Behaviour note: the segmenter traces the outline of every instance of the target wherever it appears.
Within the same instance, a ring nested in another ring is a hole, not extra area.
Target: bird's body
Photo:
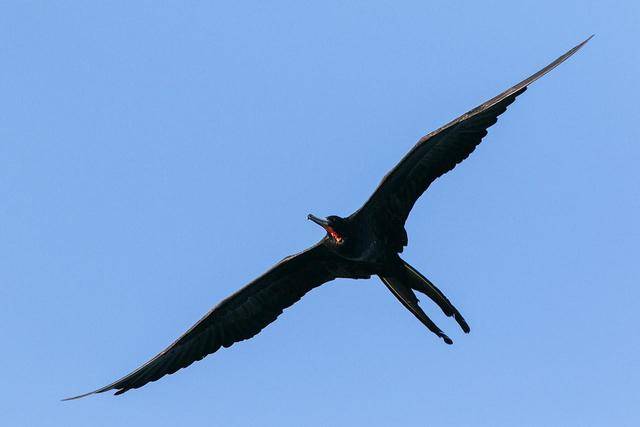
[[[189,365],[222,347],[250,338],[276,319],[278,315],[312,289],[337,278],[364,279],[377,275],[398,300],[430,330],[449,344],[453,342],[429,318],[419,306],[415,291],[424,294],[436,303],[445,314],[455,319],[465,333],[470,331],[469,326],[459,312],[437,287],[399,256],[409,241],[404,225],[416,201],[437,178],[452,169],[472,152],[486,134],[488,129],[516,98],[526,90],[527,86],[571,56],[588,41],[590,37],[533,75],[419,140],[412,150],[385,176],[376,190],[360,209],[347,217],[331,216],[321,219],[309,214],[309,219],[322,226],[327,233],[323,239],[309,249],[284,259],[262,275],[221,302],[176,341],[148,362],[124,377],[102,388],[70,399],[112,390],[119,394],[144,385]]]

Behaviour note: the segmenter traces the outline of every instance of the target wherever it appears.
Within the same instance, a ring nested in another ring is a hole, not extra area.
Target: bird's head
[[[307,218],[325,229],[330,240],[337,245],[341,245],[344,243],[347,232],[348,226],[347,221],[343,218],[333,215],[329,216],[325,219],[318,218],[310,213]]]

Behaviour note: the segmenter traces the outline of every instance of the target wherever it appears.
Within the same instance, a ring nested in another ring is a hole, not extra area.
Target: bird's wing
[[[591,36],[536,73],[486,102],[462,115],[440,128],[424,136],[383,179],[375,191],[367,201],[353,216],[364,215],[376,218],[396,230],[400,227],[401,231],[414,204],[434,180],[449,171],[469,156],[487,133],[487,129],[497,121],[497,117],[505,111],[515,98],[526,90],[527,86],[550,71],[571,56],[590,40]]]
[[[190,365],[223,347],[228,347],[237,342],[251,338],[272,322],[288,307],[294,304],[306,293],[312,289],[338,277],[360,277],[347,265],[348,261],[340,259],[330,251],[321,242],[300,253],[286,258],[262,275],[221,302],[172,344],[146,363],[122,378],[108,385],[91,392],[63,400],[69,400],[116,389],[116,395],[142,386]]]

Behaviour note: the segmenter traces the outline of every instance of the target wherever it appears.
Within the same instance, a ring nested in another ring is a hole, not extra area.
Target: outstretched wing
[[[94,391],[63,400],[77,399],[92,394],[116,389],[116,395],[142,386],[190,365],[223,347],[228,347],[237,342],[251,338],[276,319],[286,308],[291,306],[310,290],[338,277],[366,277],[356,275],[353,268],[349,268],[348,262],[339,258],[331,252],[321,242],[298,254],[286,258],[249,284],[221,302],[171,345],[146,363],[121,379]]]
[[[536,73],[488,101],[464,114],[442,127],[421,138],[413,148],[383,179],[376,190],[368,200],[353,216],[364,215],[374,219],[389,228],[389,232],[404,234],[402,230],[410,211],[417,200],[437,178],[449,171],[469,156],[487,133],[487,129],[496,123],[497,119],[517,97],[525,91],[527,86],[550,71],[571,56],[594,36],[591,36]],[[401,242],[399,250],[407,241]]]

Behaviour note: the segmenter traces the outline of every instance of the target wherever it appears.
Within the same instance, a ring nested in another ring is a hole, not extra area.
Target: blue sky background
[[[542,425],[633,426],[639,425],[640,338],[638,334],[640,207],[638,50],[640,6],[633,1],[413,2],[50,2],[15,2],[0,5],[0,311],[2,424],[64,426],[153,425],[288,426],[361,425],[538,426]],[[213,305],[287,255],[309,246],[323,235],[305,215],[349,214],[363,202],[386,172],[423,135],[530,74],[594,32],[597,36],[577,55],[530,88],[502,118],[472,157],[434,185],[416,206],[407,226],[411,240],[404,256],[443,289],[472,325],[468,337],[426,301],[423,306],[456,343],[447,347],[407,313],[378,281],[336,281],[311,293],[253,340],[220,352],[172,376],[117,398],[106,394],[63,404],[58,399],[102,386],[139,365],[178,336]]]

